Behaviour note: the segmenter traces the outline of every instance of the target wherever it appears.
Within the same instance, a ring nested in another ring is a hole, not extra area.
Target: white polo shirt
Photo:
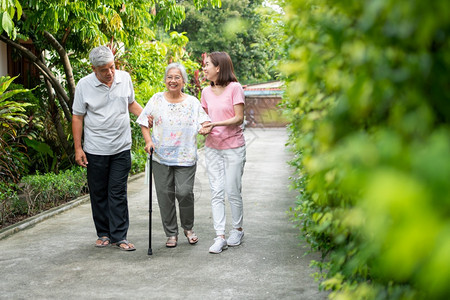
[[[135,101],[135,97],[131,77],[127,72],[116,70],[113,82],[111,88],[105,84],[100,82],[93,72],[79,81],[76,87],[73,106],[73,115],[84,116],[84,151],[90,154],[101,155],[113,155],[131,149],[131,132],[128,105]]]

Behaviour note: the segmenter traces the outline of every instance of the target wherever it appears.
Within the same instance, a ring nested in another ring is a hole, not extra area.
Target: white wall
[[[0,41],[0,76],[6,76],[7,74],[7,45],[4,43]]]

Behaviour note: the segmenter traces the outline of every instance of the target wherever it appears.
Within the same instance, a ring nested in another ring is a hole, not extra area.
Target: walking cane
[[[152,162],[153,148],[150,149],[149,162],[149,242],[148,255],[152,255],[151,237],[152,225]]]

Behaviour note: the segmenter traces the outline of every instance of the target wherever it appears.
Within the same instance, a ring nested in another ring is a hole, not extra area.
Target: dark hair
[[[224,52],[213,52],[207,55],[209,56],[212,63],[215,67],[219,67],[218,79],[214,82],[211,81],[211,85],[216,85],[227,86],[231,82],[236,82],[238,81],[235,75],[232,61],[228,53]]]

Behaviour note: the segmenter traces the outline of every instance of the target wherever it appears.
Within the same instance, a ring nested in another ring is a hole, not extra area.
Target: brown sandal
[[[166,247],[171,248],[173,248],[177,246],[177,236],[170,236],[167,241],[166,243]]]
[[[193,245],[197,243],[198,242],[198,238],[194,231],[192,230],[184,230],[184,233],[188,240],[189,244]]]

